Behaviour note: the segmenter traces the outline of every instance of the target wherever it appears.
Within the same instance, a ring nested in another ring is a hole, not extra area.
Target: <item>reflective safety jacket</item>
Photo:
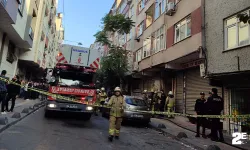
[[[100,102],[105,101],[105,100],[107,97],[107,96],[106,92],[102,92],[98,94],[100,95]]]
[[[124,97],[122,96],[112,96],[109,101],[108,104],[109,107],[111,107],[110,112],[110,116],[118,117],[122,117],[124,112],[124,103],[125,105]]]
[[[170,108],[174,107],[175,103],[175,98],[172,96],[168,96],[166,99],[165,107],[167,104],[167,107],[171,107]]]

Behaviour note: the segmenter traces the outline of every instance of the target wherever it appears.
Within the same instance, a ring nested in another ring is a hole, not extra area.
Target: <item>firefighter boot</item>
[[[113,136],[111,134],[108,138],[111,143],[113,140]]]

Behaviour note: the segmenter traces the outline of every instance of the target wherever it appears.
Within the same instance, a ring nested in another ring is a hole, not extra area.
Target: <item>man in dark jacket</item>
[[[0,80],[0,95],[1,109],[2,114],[6,113],[5,111],[6,101],[6,97],[7,91],[6,82],[2,80]],[[7,72],[6,70],[3,70],[1,73],[0,77],[6,79],[8,79],[4,76],[6,76]]]
[[[12,80],[12,82],[17,83],[15,84],[11,83],[7,86],[8,92],[6,107],[7,111],[9,111],[13,112],[13,110],[15,106],[15,101],[17,96],[19,95],[21,87],[21,85],[20,87],[21,83],[19,79],[19,76],[16,75]],[[8,110],[8,103],[10,99],[12,102],[12,104],[10,110]],[[19,85],[16,85],[17,84]]]
[[[208,113],[211,115],[221,115],[221,111],[222,111],[224,106],[224,102],[222,98],[217,94],[218,92],[219,91],[215,88],[212,88],[212,96],[208,98],[206,105],[207,105]],[[211,136],[211,140],[215,141],[220,140],[218,141],[224,141],[222,130],[222,125],[221,127],[220,119],[218,118],[212,118]],[[218,133],[219,131],[220,139],[218,137]]]
[[[162,89],[161,91],[161,106],[160,111],[162,111],[163,113],[165,105],[167,96],[166,95]]]
[[[205,98],[205,93],[203,92],[200,93],[201,98],[196,100],[195,106],[195,110],[198,116],[199,115],[205,115],[206,111],[205,104],[206,99]],[[205,131],[205,120],[206,118],[201,117],[197,117],[197,132],[196,137],[200,137],[200,126],[202,126],[202,137],[205,138],[206,138]]]

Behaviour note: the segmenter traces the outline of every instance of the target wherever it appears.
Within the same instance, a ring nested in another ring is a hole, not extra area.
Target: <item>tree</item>
[[[124,15],[120,14],[113,15],[109,14],[107,14],[102,20],[103,27],[103,31],[98,31],[95,35],[96,41],[104,45],[108,46],[109,50],[109,55],[102,58],[101,63],[100,62],[101,67],[102,68],[97,71],[97,79],[99,82],[99,86],[114,87],[122,84],[123,79],[124,81],[125,74],[128,70],[127,59],[127,51],[123,48],[119,46],[112,44],[112,43],[108,38],[108,34],[112,34],[116,32],[120,34],[128,34],[134,25],[134,23],[130,18],[126,18]]]

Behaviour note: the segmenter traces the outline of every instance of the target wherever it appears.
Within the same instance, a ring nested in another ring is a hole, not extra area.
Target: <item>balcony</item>
[[[18,8],[18,4],[17,0],[0,0],[0,15],[1,13],[0,20],[0,27],[1,29],[4,25],[5,26],[9,25],[14,24],[16,23]]]

